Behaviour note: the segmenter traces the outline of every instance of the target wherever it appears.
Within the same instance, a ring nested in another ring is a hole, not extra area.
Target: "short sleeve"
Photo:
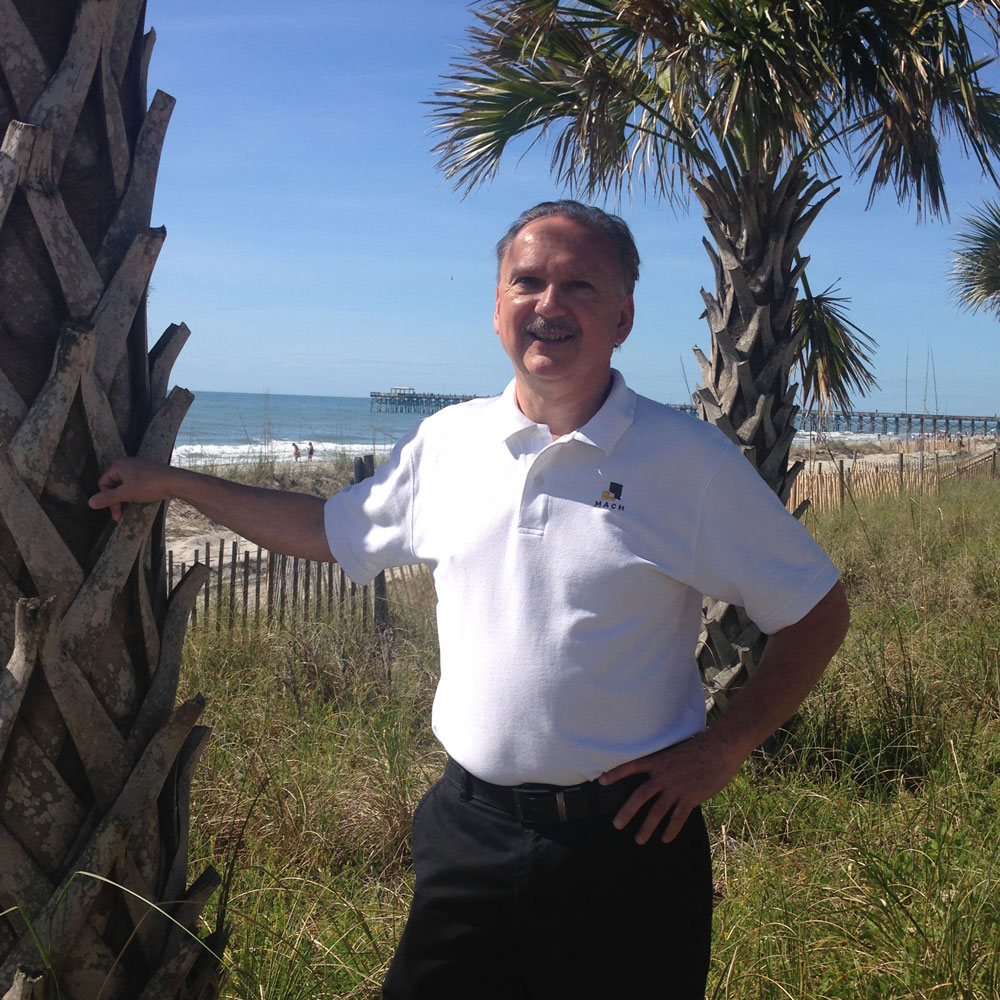
[[[373,476],[359,483],[345,487],[326,502],[324,513],[326,534],[331,553],[352,580],[360,584],[368,583],[380,572],[387,568],[416,562],[412,549],[412,529],[414,494],[414,465],[419,447],[415,431],[397,444],[387,460],[378,466]]]
[[[692,584],[709,597],[742,606],[761,630],[770,634],[799,621],[832,589],[840,574],[807,529],[792,516],[737,449],[729,447],[714,476],[709,481],[700,507],[693,559]]]

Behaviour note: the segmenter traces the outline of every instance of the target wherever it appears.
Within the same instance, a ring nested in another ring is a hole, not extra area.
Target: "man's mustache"
[[[524,324],[523,329],[526,333],[535,335],[542,334],[565,334],[574,335],[579,333],[579,328],[577,324],[567,319],[552,319],[536,316]]]

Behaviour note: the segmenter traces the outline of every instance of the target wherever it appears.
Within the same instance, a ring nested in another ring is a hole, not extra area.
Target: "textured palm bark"
[[[149,227],[156,172],[173,98],[158,92],[147,107],[146,74],[154,33],[144,34],[144,0],[0,0],[0,514],[0,784],[0,990],[0,995],[58,995],[69,1000],[214,997],[223,933],[197,940],[198,916],[219,879],[211,870],[187,886],[188,802],[192,772],[209,732],[198,724],[200,698],[175,707],[181,649],[188,612],[206,571],[200,566],[167,595],[165,582],[162,508],[132,504],[118,525],[86,506],[101,468],[120,454],[139,454],[166,461],[191,397],[185,390],[166,391],[171,365],[189,332],[174,325],[147,351],[145,295],[164,232]]]
[[[702,383],[695,396],[701,417],[719,427],[743,452],[771,488],[786,504],[800,464],[789,468],[789,454],[795,431],[797,385],[788,384],[798,339],[793,333],[792,316],[798,281],[808,260],[796,257],[799,244],[824,203],[836,193],[830,182],[811,177],[800,158],[783,167],[778,163],[742,170],[737,176],[723,166],[692,183],[714,242],[704,241],[715,270],[715,295],[701,290],[711,334],[710,358],[696,348]],[[741,608],[721,602],[706,601],[698,658],[710,714],[719,713],[759,660],[766,639]]]

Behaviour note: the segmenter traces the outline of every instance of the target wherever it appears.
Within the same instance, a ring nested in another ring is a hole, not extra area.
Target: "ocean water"
[[[180,430],[173,455],[174,464],[182,466],[200,462],[229,463],[244,461],[267,453],[280,460],[293,458],[293,443],[298,443],[304,461],[308,442],[313,441],[315,458],[322,459],[346,453],[388,452],[425,414],[378,412],[372,409],[369,397],[335,397],[198,391]],[[885,443],[897,440],[891,435],[841,431],[824,434],[825,440],[856,444],[879,440]],[[806,431],[798,431],[795,444],[806,446],[816,439]]]
[[[292,443],[298,444],[304,461],[308,442],[313,442],[316,460],[344,453],[386,452],[421,419],[424,414],[375,412],[368,397],[332,397],[198,391],[178,434],[173,455],[173,464],[181,466],[199,462],[234,463],[269,453],[278,459],[292,458]]]

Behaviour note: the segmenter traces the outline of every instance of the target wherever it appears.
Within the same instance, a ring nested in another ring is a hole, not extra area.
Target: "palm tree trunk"
[[[144,34],[145,0],[0,0],[0,478],[0,665],[0,823],[0,992],[27,982],[21,969],[41,969],[50,994],[73,1000],[212,997],[218,962],[194,936],[200,912],[219,879],[212,870],[187,887],[188,801],[191,773],[209,732],[196,724],[203,703],[197,698],[174,709],[182,641],[189,607],[203,578],[191,574],[168,596],[164,571],[163,510],[157,505],[132,505],[118,525],[86,506],[100,469],[116,456],[136,453],[167,461],[191,396],[183,390],[166,391],[170,368],[189,331],[174,325],[147,351],[144,295],[165,232],[149,228],[156,169],[173,99],[158,92],[147,109],[145,77],[154,33]],[[221,951],[223,933],[218,930],[209,943]]]
[[[710,358],[695,348],[703,381],[695,396],[701,417],[719,427],[737,445],[784,504],[802,464],[789,468],[789,453],[795,433],[796,387],[788,382],[798,343],[791,324],[798,282],[809,259],[797,259],[798,245],[825,202],[836,193],[831,181],[815,179],[806,169],[800,156],[783,168],[779,162],[738,169],[734,161],[691,181],[715,244],[704,241],[715,270],[715,295],[701,289],[711,334]],[[721,602],[705,602],[704,629],[697,653],[709,711],[718,713],[760,659],[766,639],[741,608]]]

